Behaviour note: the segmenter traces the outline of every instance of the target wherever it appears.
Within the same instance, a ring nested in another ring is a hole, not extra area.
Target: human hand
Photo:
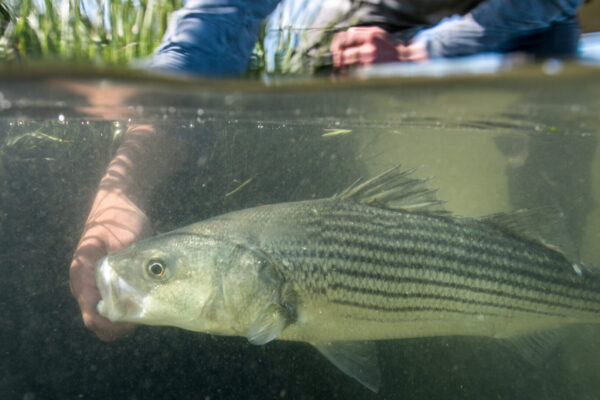
[[[134,329],[134,325],[127,323],[114,323],[103,317],[98,312],[96,307],[101,298],[100,293],[96,284],[95,271],[97,261],[107,255],[122,249],[134,242],[151,234],[150,222],[146,216],[122,191],[115,189],[99,189],[84,229],[84,232],[76,249],[70,268],[70,280],[71,292],[79,304],[85,326],[96,333],[101,340],[110,341],[126,335]]]
[[[336,34],[333,39],[330,47],[333,57],[334,66],[336,67],[343,73],[347,71],[348,67],[355,65],[367,65],[378,63],[400,61],[424,61],[428,59],[428,54],[424,45],[420,43],[414,43],[406,45],[402,44],[391,35],[381,28],[373,26],[368,27],[353,27],[343,32]]]

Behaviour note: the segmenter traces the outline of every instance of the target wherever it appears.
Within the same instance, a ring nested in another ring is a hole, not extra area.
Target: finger
[[[342,31],[335,34],[330,45],[330,51],[333,52],[341,51],[343,44],[345,41],[346,32]]]
[[[344,67],[355,65],[368,65],[372,64],[377,61],[376,59],[378,54],[377,52],[377,48],[371,44],[367,44],[359,47],[354,47],[346,49],[342,52],[341,62],[340,65]]]
[[[342,51],[341,53],[341,57],[340,66],[342,67],[346,67],[358,64],[360,57],[360,48],[356,47],[351,47],[353,48],[348,48]]]
[[[377,38],[384,38],[388,36],[387,32],[381,28],[377,27],[370,26],[368,27],[354,27],[347,30],[342,45],[344,48],[348,47],[359,46],[366,43],[371,43]]]
[[[373,64],[377,59],[379,50],[374,44],[370,43],[361,46],[358,51],[357,59],[358,58],[357,64],[362,65],[368,65]]]
[[[73,295],[77,301],[80,308],[85,325],[92,330],[93,326],[88,324],[95,322],[93,317],[97,315],[99,318],[99,315],[96,309],[97,305],[101,299],[101,296],[96,284],[94,271],[89,271],[88,267],[78,270],[77,267],[71,269],[71,275],[70,284]]]
[[[356,64],[371,64],[376,61],[376,56],[380,48],[384,53],[389,46],[393,49],[393,38],[384,30],[378,27],[371,27],[353,27],[344,32],[341,32],[334,36],[330,49],[333,55],[334,66],[341,68]],[[389,57],[385,55],[382,57],[387,60]]]
[[[74,253],[71,268],[78,267],[88,266],[92,268],[94,267],[96,261],[107,255],[107,250],[104,241],[99,237],[89,232],[83,236]]]
[[[345,39],[346,32],[340,32],[335,35],[330,46],[330,50],[333,56],[333,62],[335,67],[340,67],[342,59],[341,53],[343,49],[342,45]]]
[[[101,298],[100,293],[95,280],[95,261],[105,253],[102,249],[95,245],[92,245],[89,239],[84,238],[76,251],[69,271],[71,292],[77,301],[80,308],[85,326],[94,331],[102,332],[110,328],[110,321],[100,316],[96,309],[97,305]]]
[[[345,31],[337,33],[334,37],[330,46],[330,50],[333,52],[339,52],[345,49],[345,48],[359,46],[365,43],[371,42],[374,37],[379,36],[383,33],[385,34],[385,31],[380,28],[374,27],[352,27]]]
[[[396,48],[399,55],[399,59],[402,61],[426,61],[429,57],[428,52],[426,46],[419,44],[409,44],[408,46],[404,45],[398,45]]]
[[[104,317],[99,314],[96,307],[101,298],[101,296],[95,282],[93,271],[92,274],[87,273],[77,276],[77,279],[72,281],[73,290],[80,307],[84,324],[89,329],[95,332],[100,339],[106,341],[114,340],[124,336],[133,331],[134,325],[129,323],[113,322]]]
[[[113,322],[103,317],[96,312],[94,313],[84,313],[83,316],[85,326],[96,334],[102,341],[110,341],[125,337],[133,332],[136,325],[131,323]]]

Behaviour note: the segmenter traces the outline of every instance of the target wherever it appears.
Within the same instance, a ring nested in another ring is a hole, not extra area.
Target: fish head
[[[96,281],[102,298],[97,307],[100,314],[112,321],[119,321],[150,325],[169,325],[197,331],[227,334],[227,328],[223,322],[221,279],[222,271],[229,263],[230,248],[223,242],[210,237],[186,232],[173,232],[138,242],[119,252],[110,255],[99,261],[96,270]]]

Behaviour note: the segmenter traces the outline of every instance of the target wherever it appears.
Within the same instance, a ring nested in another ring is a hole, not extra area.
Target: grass
[[[183,6],[183,0],[0,0],[0,64],[40,64],[50,62],[71,65],[76,64],[84,66],[91,64],[101,67],[128,67],[134,60],[149,56],[159,44],[164,33],[171,13]],[[307,55],[311,48],[295,47],[290,40],[292,32],[298,31],[296,27],[284,25],[279,32],[276,48],[269,50],[276,52],[275,65],[266,72],[264,39],[266,34],[263,26],[249,61],[248,77],[256,77],[265,72],[280,74],[313,72],[320,65],[307,61]],[[323,33],[325,42],[334,32],[325,26]]]
[[[127,65],[134,59],[150,55],[159,42],[167,26],[168,19],[171,13],[182,6],[183,0],[96,0],[95,6],[87,6],[95,11],[86,10],[83,2],[79,0],[62,0],[56,2],[52,0],[17,0],[10,8],[0,2],[0,18],[2,22],[2,35],[0,39],[0,62],[9,63],[27,63],[43,61],[74,62],[83,64],[92,63],[103,65]]]

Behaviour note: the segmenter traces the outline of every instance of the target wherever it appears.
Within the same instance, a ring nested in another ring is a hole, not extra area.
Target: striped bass
[[[600,276],[596,269],[576,262],[556,209],[549,207],[477,218],[458,218],[444,211],[424,180],[412,178],[411,173],[395,167],[363,183],[357,183],[331,198],[262,206],[226,214],[139,242],[98,262],[96,279],[102,298],[98,306],[100,314],[111,320],[154,325],[168,325],[211,334],[246,336],[251,343],[264,344],[276,339],[309,342],[340,369],[376,392],[381,382],[373,340],[455,335],[473,335],[497,338],[525,338],[538,332],[575,324],[600,321]]]

